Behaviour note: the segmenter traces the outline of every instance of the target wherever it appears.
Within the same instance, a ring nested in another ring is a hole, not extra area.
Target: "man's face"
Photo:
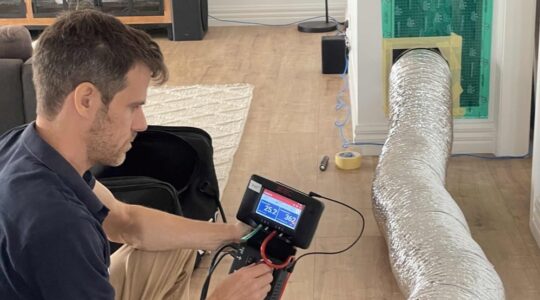
[[[123,163],[126,157],[126,152],[131,148],[131,144],[135,138],[137,133],[146,130],[147,125],[142,106],[145,102],[148,87],[151,77],[151,72],[145,65],[137,64],[127,73],[126,87],[114,96],[108,108],[103,105],[97,114],[89,132],[88,144],[87,145],[89,162],[93,165],[97,163],[110,166],[117,166]]]

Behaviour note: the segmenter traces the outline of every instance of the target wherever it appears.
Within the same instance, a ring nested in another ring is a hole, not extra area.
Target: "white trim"
[[[382,1],[363,1],[349,0],[350,6],[350,26],[347,33],[351,47],[350,51],[349,84],[352,120],[352,127],[359,130],[360,137],[355,130],[354,135],[355,141],[370,142],[380,142],[384,141],[388,132],[387,119],[384,115],[383,104],[383,90],[382,86],[383,70],[383,61],[382,56],[383,50],[382,21]],[[373,148],[375,152],[381,150],[377,146],[368,148]],[[366,154],[372,152],[367,149]]]
[[[497,126],[497,139],[494,152],[498,156],[512,155],[516,156],[528,154],[529,150],[530,115],[531,105],[531,94],[533,73],[534,53],[535,14],[536,0],[522,0],[518,1],[494,1],[494,10],[492,42],[491,92],[496,92],[490,96],[490,101],[495,103]]]
[[[540,247],[540,94],[537,89],[535,100],[536,105],[535,110],[534,131],[532,163],[531,182],[530,211],[530,230]],[[540,77],[536,77],[536,86],[540,86]],[[540,58],[538,61],[540,67]]]
[[[269,24],[283,24],[290,23],[313,17],[324,16],[324,3],[321,5],[318,0],[317,3],[308,3],[300,4],[294,3],[286,4],[282,3],[272,4],[255,4],[251,3],[248,5],[235,4],[227,5],[229,4],[213,5],[209,7],[209,14],[219,19],[232,20],[246,22],[255,22]],[[340,22],[344,20],[346,5],[346,0],[332,1],[329,4],[329,15]],[[209,17],[209,26],[239,26],[244,25],[239,23],[221,22]]]
[[[349,51],[352,49],[358,49],[358,30],[354,30],[353,28],[357,28],[358,19],[352,16],[357,16],[357,7],[358,5],[357,0],[348,0],[346,15],[346,20],[348,20],[349,26],[346,30],[347,45],[349,52],[349,70],[348,74],[349,94],[351,113],[352,128],[356,128],[358,123],[358,113],[357,115],[358,107],[358,58],[359,51]]]
[[[531,219],[530,226],[531,231],[533,236],[537,242],[537,244],[540,248],[540,224],[536,224],[534,219]]]
[[[496,126],[494,122],[482,120],[455,120],[452,153],[492,153],[495,146],[496,138]],[[355,135],[355,142],[384,143],[388,134],[388,124],[383,123],[377,124],[360,124],[356,126]],[[362,154],[367,156],[374,155],[379,155],[381,150],[381,146],[360,146]]]
[[[496,143],[496,125],[493,121],[479,120],[454,120],[454,134],[452,150],[452,154],[461,153],[492,153]]]
[[[539,247],[540,247],[540,205],[540,201],[531,201],[531,212],[530,223],[530,227],[532,234],[536,241]],[[538,207],[534,208],[533,207],[535,204],[535,202]]]

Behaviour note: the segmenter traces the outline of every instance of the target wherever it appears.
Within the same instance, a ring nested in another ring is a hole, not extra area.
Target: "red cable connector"
[[[275,230],[267,236],[262,243],[260,247],[260,253],[264,263],[272,268],[277,269],[282,269],[290,265],[293,260],[294,260],[294,256],[289,256],[287,260],[281,264],[275,264],[267,257],[266,252],[266,247],[269,241],[277,235],[277,233]]]

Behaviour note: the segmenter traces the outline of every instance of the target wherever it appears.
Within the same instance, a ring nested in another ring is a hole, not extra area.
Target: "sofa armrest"
[[[35,120],[36,116],[36,94],[35,89],[32,78],[33,74],[32,67],[32,57],[23,64],[22,69],[22,82],[23,104],[24,108],[25,124]]]
[[[24,115],[23,99],[21,77],[21,67],[24,62],[20,59],[0,59],[0,134],[4,133],[7,130],[16,126],[23,124],[25,120]]]
[[[0,58],[10,58],[17,59],[26,60],[32,56],[33,49],[32,48],[32,41],[30,33],[28,29],[23,26],[17,25],[7,25],[3,26],[0,26]]]

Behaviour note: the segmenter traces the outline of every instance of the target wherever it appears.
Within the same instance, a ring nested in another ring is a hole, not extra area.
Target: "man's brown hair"
[[[91,9],[86,9],[78,11],[69,12],[59,17],[54,24],[46,28],[39,38],[33,59],[33,80],[36,88],[37,100],[37,112],[52,120],[59,112],[67,95],[75,89],[80,83],[89,82],[95,85],[102,94],[102,100],[105,105],[109,104],[116,93],[123,89],[126,84],[126,73],[137,63],[143,63],[151,70],[153,79],[160,85],[168,79],[168,72],[163,60],[163,56],[158,45],[144,32],[125,25],[113,16]]]

